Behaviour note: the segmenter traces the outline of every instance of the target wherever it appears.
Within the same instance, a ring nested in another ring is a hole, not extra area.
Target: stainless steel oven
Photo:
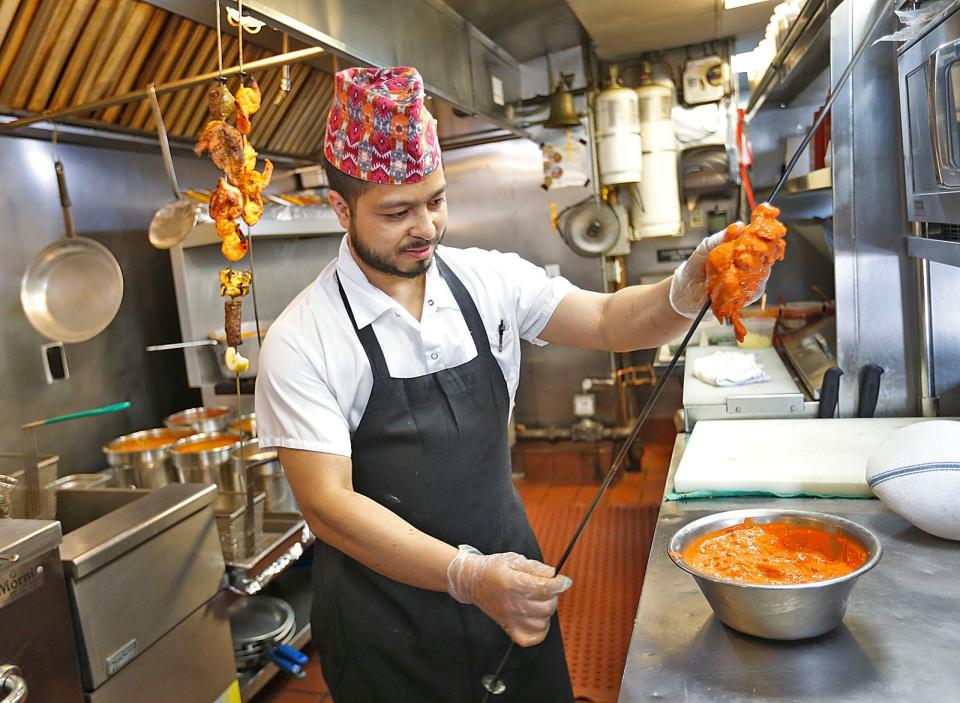
[[[901,47],[898,53],[898,65],[902,140],[904,156],[908,219],[912,221],[960,225],[960,9],[930,28],[925,34]]]

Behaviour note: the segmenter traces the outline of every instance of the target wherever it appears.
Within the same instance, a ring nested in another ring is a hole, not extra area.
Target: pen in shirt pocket
[[[509,330],[509,326],[507,322],[503,319],[501,319],[497,328],[498,336],[498,352],[503,352],[503,341],[504,333]]]

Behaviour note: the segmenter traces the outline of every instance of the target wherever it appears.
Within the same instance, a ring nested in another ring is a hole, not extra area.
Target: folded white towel
[[[695,377],[704,382],[716,386],[733,386],[751,384],[764,382],[769,380],[769,376],[762,364],[758,363],[756,353],[733,351],[718,351],[697,359],[693,363],[693,373]]]

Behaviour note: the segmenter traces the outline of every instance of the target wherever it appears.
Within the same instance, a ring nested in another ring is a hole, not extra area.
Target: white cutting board
[[[766,382],[736,386],[728,386],[718,387],[704,382],[693,376],[693,362],[697,359],[720,350],[716,347],[687,348],[684,369],[683,405],[687,407],[705,405],[725,405],[728,397],[734,396],[801,393],[775,349],[771,347],[748,350],[748,353],[755,353],[758,361],[766,370],[770,378]],[[747,350],[731,349],[724,348],[723,351],[732,351],[747,352]]]
[[[679,493],[706,490],[722,491],[759,490],[783,494],[805,493],[848,496],[871,496],[865,477],[866,462],[873,451],[895,429],[923,421],[929,418],[870,418],[857,419],[714,420],[698,422],[686,444],[682,458],[674,478],[674,490]]]

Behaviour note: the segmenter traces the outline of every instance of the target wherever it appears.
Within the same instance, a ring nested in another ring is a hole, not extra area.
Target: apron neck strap
[[[459,307],[470,332],[479,356],[492,358],[492,353],[480,314],[471,296],[457,276],[439,256],[435,254],[434,258],[441,276],[450,289]],[[382,349],[371,324],[359,329],[338,273],[335,274],[340,295],[351,323],[368,358],[375,378],[389,378],[389,372]]]
[[[492,358],[492,352],[482,319],[473,299],[459,278],[439,256],[435,255],[434,257],[441,275],[451,291],[459,307],[470,332],[479,356],[488,356]]]
[[[375,379],[389,378],[389,371],[382,351],[371,324],[362,328],[358,328],[355,317],[343,287],[338,273],[335,273],[340,295],[349,318],[369,361]]]

